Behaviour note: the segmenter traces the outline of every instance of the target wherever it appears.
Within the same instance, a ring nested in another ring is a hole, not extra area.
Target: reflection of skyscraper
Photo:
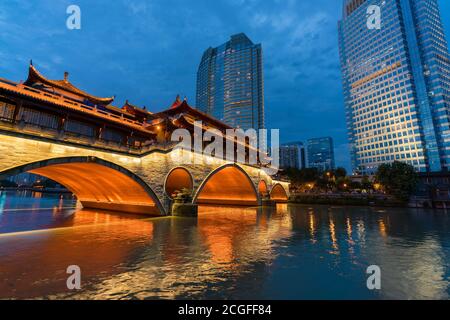
[[[373,173],[381,163],[396,161],[408,162],[422,172],[433,171],[450,168],[450,60],[437,0],[344,0],[343,17],[339,24],[339,40],[345,103],[353,170],[358,173]],[[381,8],[381,29],[368,27],[367,14],[374,9]]]
[[[335,169],[334,147],[333,143],[333,139],[330,137],[324,137],[322,138],[315,138],[307,140],[307,154],[308,168],[316,168],[322,171],[331,170]]]
[[[280,146],[280,168],[286,169],[287,168],[294,168],[301,169],[306,167],[305,155],[305,151],[304,146],[302,142],[294,142],[290,143],[284,144]]]
[[[246,129],[252,128],[257,129],[264,128],[264,91],[263,82],[262,49],[260,44],[255,45],[245,34],[232,35],[231,40],[216,48],[208,48],[203,55],[197,74],[197,99],[196,104],[198,109],[213,116],[218,119],[223,121],[231,126]]]

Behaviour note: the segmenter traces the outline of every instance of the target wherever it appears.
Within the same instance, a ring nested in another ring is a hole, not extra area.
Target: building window
[[[107,128],[103,131],[102,138],[103,140],[108,141],[119,143],[123,142],[124,138],[124,135],[118,131]]]
[[[41,127],[53,129],[58,129],[58,116],[50,114],[34,110],[34,109],[24,107],[19,110],[19,119],[25,121],[25,123]]]
[[[66,123],[66,127],[65,130],[69,132],[89,137],[93,137],[94,135],[94,127],[88,124],[78,121],[69,119]]]
[[[9,122],[13,121],[14,113],[15,109],[15,105],[9,104],[5,102],[1,101],[0,102],[0,120]]]

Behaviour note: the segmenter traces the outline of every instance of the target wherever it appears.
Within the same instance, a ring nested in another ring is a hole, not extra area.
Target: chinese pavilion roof
[[[61,91],[69,93],[76,96],[82,101],[87,100],[94,104],[99,105],[109,105],[114,101],[114,97],[104,98],[99,97],[89,94],[78,88],[68,81],[68,73],[66,72],[63,80],[51,80],[44,77],[30,62],[28,78],[25,82],[25,85],[32,86],[40,84],[61,90]]]
[[[153,114],[147,110],[145,106],[142,108],[139,107],[130,103],[127,99],[122,109],[131,114],[138,116],[148,117]]]
[[[190,106],[186,98],[183,100],[178,96],[168,109],[157,113],[152,113],[145,108],[141,108],[132,104],[127,100],[123,107],[119,108],[112,105],[114,98],[102,98],[91,95],[79,89],[69,82],[67,72],[63,80],[50,80],[45,77],[30,63],[28,77],[25,83],[17,83],[0,78],[0,92],[6,92],[10,95],[16,95],[30,99],[46,102],[53,105],[94,117],[126,126],[142,132],[153,132],[163,125],[168,129],[185,128],[189,130],[193,130],[196,121],[201,121],[204,129],[217,129],[224,132],[231,127],[207,114],[196,109]]]
[[[170,108],[161,112],[152,114],[155,119],[174,118],[178,118],[182,117],[187,120],[187,119],[191,119],[189,122],[193,122],[192,119],[198,121],[202,121],[206,126],[216,128],[220,130],[224,130],[233,128],[226,124],[214,118],[209,115],[198,110],[192,107],[188,104],[187,99],[181,100],[178,95],[175,101]]]

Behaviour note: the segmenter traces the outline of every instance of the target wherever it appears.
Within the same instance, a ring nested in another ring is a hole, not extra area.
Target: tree
[[[356,190],[365,189],[362,187],[362,183],[361,183],[357,181],[350,181],[350,189],[352,190]]]
[[[299,182],[304,183],[309,183],[314,182],[318,179],[320,175],[318,169],[316,168],[304,168],[306,169],[301,169],[299,173]]]
[[[341,191],[349,191],[352,187],[352,181],[347,177],[340,177],[336,179],[336,185],[338,190]]]
[[[327,179],[323,177],[319,177],[316,181],[315,187],[320,190],[322,191],[326,191],[329,190],[330,186],[330,181]]]
[[[343,178],[347,177],[347,172],[345,168],[339,167],[334,171],[334,173],[337,179],[338,178]]]
[[[285,174],[289,177],[290,181],[294,184],[314,183],[319,177],[319,173],[317,169],[315,168],[309,168],[301,169],[301,170],[293,168],[290,168],[285,170]]]
[[[382,164],[378,169],[375,178],[376,182],[382,185],[382,186],[387,193],[394,196],[398,199],[402,201],[408,201],[413,192],[416,190],[418,182],[418,176],[413,166],[406,163],[396,161],[390,164]]]
[[[370,180],[368,176],[364,175],[366,176],[363,176],[361,183],[361,188],[367,190],[373,189],[373,184]]]

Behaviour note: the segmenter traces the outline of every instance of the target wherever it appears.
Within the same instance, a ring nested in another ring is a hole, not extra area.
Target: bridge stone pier
[[[152,215],[170,215],[171,192],[185,188],[193,190],[193,203],[210,204],[260,206],[263,195],[272,193],[273,200],[280,202],[288,201],[288,183],[275,181],[260,168],[227,162],[221,159],[210,158],[200,155],[194,155],[201,160],[199,164],[187,164],[182,162],[184,151],[173,149],[169,151],[156,150],[143,155],[133,155],[101,150],[85,146],[76,146],[34,137],[0,133],[0,179],[24,172],[38,174],[53,180],[66,187],[75,194],[84,207]],[[195,157],[191,152],[189,157]]]

